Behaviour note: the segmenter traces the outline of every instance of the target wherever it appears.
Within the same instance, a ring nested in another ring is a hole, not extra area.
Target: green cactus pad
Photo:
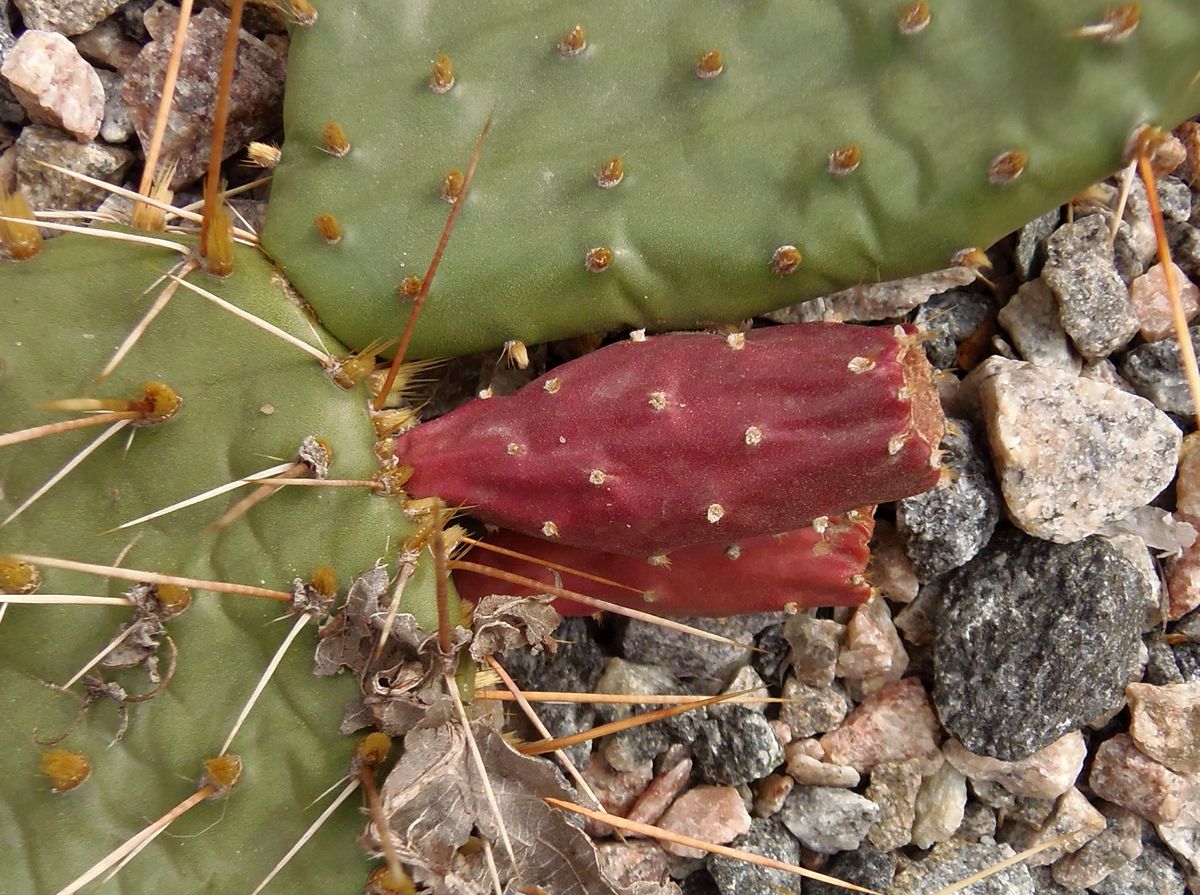
[[[476,176],[414,338],[412,357],[493,349],[509,338],[535,342],[624,325],[663,328],[737,319],[855,284],[946,267],[959,249],[987,245],[1119,167],[1130,133],[1146,122],[1168,127],[1200,109],[1200,8],[1191,0],[1144,0],[1140,25],[1120,41],[1071,34],[1102,21],[1110,2],[931,2],[932,20],[919,34],[900,34],[900,0],[807,1],[730,4],[724,0],[678,0],[631,8],[615,1],[585,4],[483,2],[472,5],[377,1],[325,4],[314,27],[294,32],[290,53],[282,162],[276,172],[264,244],[333,332],[352,346],[400,333],[407,311],[394,289],[429,263],[449,209],[439,192],[448,169],[465,170],[475,140],[491,110],[496,114]],[[430,69],[441,52],[453,61],[455,85],[442,95],[430,90]],[[829,173],[830,153],[854,144],[861,164],[843,177]],[[707,80],[692,73],[701,52],[719,48],[725,69]],[[586,29],[587,49],[565,59],[557,43],[578,22]],[[597,172],[615,155],[624,160],[624,179],[609,190],[597,186]],[[771,270],[776,249],[794,245],[803,259],[790,276]],[[351,146],[343,156],[326,150],[322,129],[339,122]],[[312,224],[323,212],[336,216],[342,239],[327,245]],[[612,249],[612,263],[599,274],[585,270],[585,254],[596,246]]]
[[[158,426],[139,430],[126,451],[125,432],[105,443],[69,476],[0,532],[0,553],[27,553],[110,565],[131,542],[123,567],[291,590],[294,576],[307,580],[319,562],[335,567],[342,596],[354,575],[391,556],[410,529],[397,501],[358,489],[285,488],[216,535],[201,534],[245,489],[124,531],[102,534],[101,530],[292,457],[305,435],[321,435],[332,447],[331,477],[368,478],[377,469],[364,387],[342,392],[311,357],[181,288],[123,363],[101,384],[92,380],[153,298],[142,292],[180,258],[167,250],[69,236],[53,241],[32,261],[0,264],[0,394],[6,432],[77,415],[33,407],[36,401],[83,396],[129,396],[152,378],[169,383],[184,399],[177,416]],[[178,672],[161,696],[130,707],[129,731],[120,745],[106,748],[117,727],[114,703],[97,703],[62,746],[88,754],[92,776],[74,791],[56,795],[38,774],[40,748],[33,740],[65,729],[78,703],[40,682],[64,682],[105,645],[131,613],[127,608],[11,605],[0,626],[0,702],[6,759],[0,783],[0,854],[6,855],[1,888],[12,895],[54,892],[194,790],[203,759],[217,753],[251,690],[293,622],[269,623],[286,611],[273,601],[195,591],[190,610],[166,624],[178,648]],[[354,741],[337,733],[344,705],[358,694],[348,678],[318,679],[311,673],[315,626],[309,623],[230,748],[245,762],[242,782],[226,799],[199,805],[131,862],[105,892],[249,893],[323,808],[308,803],[345,773]],[[357,891],[370,867],[354,842],[363,821],[353,796],[267,891]],[[252,250],[238,250],[236,274],[224,281],[193,273],[189,279],[312,344],[317,331],[272,268]],[[0,519],[6,516],[104,427],[0,448]],[[41,594],[120,595],[130,583],[45,568]],[[142,669],[104,674],[134,693],[150,688]],[[405,595],[431,606],[432,577],[419,576]],[[328,351],[342,350],[330,336],[320,334]]]

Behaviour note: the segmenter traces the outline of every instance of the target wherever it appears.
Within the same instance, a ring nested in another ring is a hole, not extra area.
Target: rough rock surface
[[[831,322],[864,321],[882,320],[902,315],[920,305],[934,295],[956,287],[971,284],[976,278],[976,272],[968,267],[954,267],[943,270],[883,283],[867,283],[766,314],[767,318],[779,323],[793,323],[823,320]]]
[[[48,31],[30,30],[21,35],[13,49],[7,54],[0,72],[8,81],[14,94],[34,122],[49,125],[69,132],[82,142],[93,140],[99,132],[105,109],[105,95],[99,77],[66,36]]]
[[[1182,438],[1173,422],[1146,401],[1109,386],[1058,371],[1026,364],[1004,364],[997,373],[981,383],[979,391],[991,448],[1009,515],[1018,526],[1037,537],[1062,543],[1079,540],[1148,503],[1172,481]]]
[[[1019,850],[1039,847],[1061,837],[1066,837],[1063,841],[1047,847],[1026,859],[1031,865],[1040,866],[1050,865],[1065,855],[1076,851],[1103,831],[1106,826],[1105,818],[1078,789],[1073,788],[1053,803],[1052,812],[1045,819],[1037,818],[1032,828],[1015,835],[1009,841]]]
[[[791,701],[785,702],[780,711],[780,719],[788,724],[795,737],[806,737],[834,730],[845,718],[849,710],[846,698],[838,687],[831,685],[820,686],[803,683],[790,676],[785,682],[782,693],[783,698]]]
[[[1184,415],[1192,415],[1193,409],[1177,341],[1172,338],[1139,345],[1128,352],[1119,366],[1120,374],[1139,394],[1151,401],[1162,411]],[[1200,344],[1200,327],[1194,326],[1188,330],[1194,347]]]
[[[1187,779],[1145,755],[1138,749],[1130,736],[1122,733],[1112,737],[1100,744],[1096,750],[1088,781],[1092,790],[1097,796],[1134,813],[1153,823],[1170,823],[1179,817],[1189,786]]]
[[[1047,240],[1047,259],[1041,275],[1058,298],[1061,323],[1081,354],[1088,359],[1106,356],[1125,345],[1138,332],[1138,321],[1131,304],[1128,291],[1117,270],[1108,241],[1108,224],[1104,215],[1090,215],[1072,223],[1063,225]]]
[[[1184,877],[1168,851],[1159,845],[1148,842],[1144,847],[1141,856],[1113,872],[1103,880],[1090,886],[1089,891],[1094,895],[1180,895],[1184,890]]]
[[[1067,889],[1077,891],[1094,885],[1141,855],[1143,849],[1142,836],[1143,822],[1134,815],[1111,807],[1106,813],[1107,825],[1103,831],[1076,851],[1055,862],[1051,872],[1055,882]]]
[[[636,662],[661,665],[680,677],[696,679],[699,683],[710,682],[717,688],[721,687],[739,667],[749,662],[751,654],[748,650],[731,644],[703,639],[638,620],[630,620],[625,627],[618,646],[622,655]],[[744,643],[750,643],[760,631],[779,620],[777,613],[759,613],[719,618],[679,618],[682,623]]]
[[[1163,264],[1153,266],[1133,282],[1130,290],[1135,312],[1139,320],[1142,337],[1148,342],[1155,341],[1173,336],[1174,330],[1171,301],[1166,284]],[[1189,322],[1200,313],[1200,290],[1178,266],[1174,266],[1174,276],[1185,317]]]
[[[795,677],[798,681],[815,686],[827,686],[834,681],[841,642],[844,635],[844,626],[833,620],[816,618],[810,611],[786,618],[784,625],[784,633],[791,646],[791,661]]]
[[[725,784],[749,783],[765,776],[784,762],[784,750],[770,724],[762,713],[745,706],[731,705],[719,716],[700,723],[692,745],[696,768],[706,782]]]
[[[163,156],[177,163],[173,189],[191,182],[203,173],[208,163],[210,129],[227,18],[215,9],[206,9],[192,17],[184,47],[178,83],[162,149]],[[223,155],[225,159],[247,144],[280,124],[285,61],[264,43],[244,31],[240,32],[236,74],[233,81]],[[136,60],[126,69],[123,94],[129,117],[143,146],[149,144],[173,36],[167,35],[143,48]]]
[[[106,182],[118,183],[133,160],[133,154],[122,148],[95,143],[81,144],[55,129],[32,124],[23,129],[14,148],[17,182],[34,209],[75,209],[90,210],[99,207],[107,195],[106,191],[37,164],[38,161],[47,161]]]
[[[1200,681],[1167,686],[1133,683],[1127,687],[1126,692],[1131,714],[1130,735],[1141,751],[1172,770],[1182,774],[1194,774],[1200,771]]]
[[[1021,227],[1019,231],[1014,256],[1018,271],[1024,280],[1031,280],[1039,275],[1046,259],[1048,237],[1057,229],[1061,220],[1061,209],[1055,208]]]
[[[822,871],[828,876],[866,888],[881,892],[889,891],[898,863],[894,855],[880,851],[869,843],[865,843],[855,851],[842,852],[832,858]],[[803,886],[803,895],[846,895],[847,890],[827,883],[805,879]]]
[[[830,854],[857,848],[879,816],[881,810],[874,802],[847,789],[816,786],[797,786],[789,795],[778,818],[805,847],[822,854]]]
[[[55,32],[64,35],[76,35],[87,31],[109,16],[123,4],[126,0],[15,0],[27,28]]]
[[[908,677],[896,682],[869,696],[849,715],[841,727],[823,736],[820,741],[829,762],[853,767],[860,773],[867,773],[880,762],[920,759],[925,770],[937,768],[942,759],[938,746],[939,728],[924,687],[917,677]]]
[[[914,808],[914,822],[912,830],[912,841],[920,848],[928,848],[936,843],[949,840],[963,823],[967,800],[966,777],[946,761],[937,771],[923,779]]]
[[[667,810],[659,822],[659,826],[677,833],[716,844],[726,844],[750,829],[751,819],[736,788],[727,786],[702,786],[692,788],[679,797]],[[706,853],[698,849],[665,842],[663,846],[670,853],[681,857],[702,858]]]
[[[926,858],[907,865],[898,871],[888,895],[928,895],[999,862],[1015,853],[1010,845],[990,843],[968,843],[956,839],[937,844]],[[1035,891],[1029,868],[1021,863],[1009,867],[971,887],[971,895],[1034,895]]]
[[[1021,284],[1017,293],[999,313],[998,318],[1024,360],[1040,365],[1052,367],[1071,373],[1078,373],[1083,362],[1074,351],[1060,320],[1056,297],[1041,278]]]
[[[880,817],[868,832],[868,839],[878,848],[886,851],[906,845],[911,841],[915,812],[915,803],[923,780],[919,762],[911,760],[904,762],[887,762],[877,765],[873,770],[865,795],[880,807]]]
[[[997,534],[985,552],[949,577],[938,617],[934,648],[935,676],[934,701],[943,724],[969,751],[1007,761],[1019,761],[1108,710],[1119,707],[1140,647],[1140,629],[1145,603],[1141,578],[1125,558],[1102,538],[1094,537],[1071,545],[1057,545],[1009,530]]]
[[[757,866],[723,856],[710,855],[707,860],[707,867],[722,895],[777,895],[781,891],[800,888],[799,876],[786,872]],[[794,865],[801,863],[800,843],[783,825],[774,820],[756,819],[751,822],[750,829],[729,844],[733,847]]]
[[[970,753],[958,740],[950,739],[943,744],[943,751],[948,762],[971,780],[994,782],[1016,795],[1037,798],[1056,798],[1067,792],[1077,779],[1087,754],[1086,742],[1080,732],[1072,731],[1022,760],[1009,762]]]
[[[997,311],[994,299],[986,294],[956,288],[932,297],[918,309],[912,321],[922,330],[925,351],[932,365],[940,369],[969,369],[977,363],[979,354],[990,348],[991,337],[995,332]]]
[[[973,424],[965,420],[947,419],[947,433],[942,442],[944,468],[949,470],[935,488],[922,494],[898,501],[896,509],[897,530],[906,547],[908,555],[919,576],[924,579],[960,566],[977,554],[991,536],[1000,517],[1000,501],[986,454],[979,448],[979,434]]]
[[[858,699],[902,678],[908,666],[908,655],[895,627],[887,601],[880,597],[875,597],[855,609],[846,627],[846,634],[838,659],[837,672],[845,681],[853,696]]]

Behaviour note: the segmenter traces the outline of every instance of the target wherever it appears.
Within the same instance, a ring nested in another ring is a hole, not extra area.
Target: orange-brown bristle
[[[560,55],[566,58],[577,56],[585,50],[587,45],[586,32],[582,24],[577,24],[566,32],[557,44],[557,48]]]
[[[298,27],[305,28],[312,27],[318,19],[318,13],[316,9],[309,0],[290,0],[289,5],[293,19]]]
[[[37,567],[29,563],[4,555],[0,555],[0,593],[19,595],[32,593],[38,589],[42,582],[42,573]]]
[[[448,55],[442,53],[437,56],[429,77],[429,87],[436,94],[444,94],[453,88],[455,81],[452,61]]]
[[[26,199],[19,193],[10,193],[0,186],[0,216],[21,219],[18,221],[0,220],[0,247],[15,260],[27,260],[37,255],[42,248],[42,237],[35,223],[35,217]]]
[[[625,172],[623,160],[620,156],[614,156],[606,161],[602,166],[596,177],[597,185],[603,189],[608,189],[616,186],[622,181]]]
[[[234,247],[232,222],[227,208],[224,202],[219,202],[214,208],[205,236],[203,250],[207,272],[217,277],[226,277],[232,273],[234,265],[233,255]]]
[[[614,255],[611,249],[602,246],[589,249],[585,257],[585,266],[588,271],[595,273],[601,272],[607,269],[611,264],[614,259]]]
[[[339,242],[342,237],[341,227],[335,216],[327,212],[321,212],[314,217],[314,227],[322,240],[328,245],[333,245]]]
[[[203,762],[204,772],[202,776],[202,785],[211,785],[216,790],[216,794],[224,794],[236,786],[240,779],[243,770],[241,759],[235,755],[227,754],[208,759]]]
[[[315,568],[311,580],[312,587],[318,593],[326,597],[334,597],[337,592],[337,576],[335,571],[331,566],[322,564]]]
[[[337,157],[343,157],[349,153],[351,146],[344,129],[340,123],[335,121],[328,121],[323,128],[323,139],[327,152]]]
[[[693,71],[696,77],[705,80],[713,78],[721,74],[724,68],[723,56],[720,50],[715,47],[701,53],[693,67]]]
[[[391,345],[395,340],[384,340],[380,339],[370,343],[361,350],[341,359],[333,374],[334,381],[343,388],[351,388],[370,375],[374,370],[377,363],[376,355]]]
[[[41,774],[49,780],[52,791],[56,793],[63,793],[75,789],[89,777],[91,772],[91,762],[84,753],[59,748],[55,748],[44,753],[39,761]]]
[[[161,605],[169,611],[171,615],[178,615],[187,609],[190,605],[192,595],[189,588],[173,584],[156,584],[155,589],[155,596]]]
[[[830,174],[837,176],[845,176],[856,170],[861,162],[861,153],[858,145],[851,143],[834,150],[829,156],[827,168]]]

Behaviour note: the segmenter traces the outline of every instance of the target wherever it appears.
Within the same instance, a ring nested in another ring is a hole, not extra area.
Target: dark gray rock
[[[604,738],[601,747],[610,764],[619,770],[628,771],[664,752],[672,742],[689,743],[695,738],[699,725],[707,716],[706,708],[691,711],[628,729]],[[617,658],[609,659],[595,688],[598,692],[618,694],[658,694],[691,693],[693,688],[686,686],[672,673],[658,666],[636,663]],[[600,704],[595,707],[597,719],[606,723],[661,707],[647,704]]]
[[[1143,641],[1147,649],[1148,659],[1143,676],[1143,682],[1160,686],[1185,682],[1184,677],[1180,670],[1170,644],[1166,643],[1156,631],[1144,637]]]
[[[755,644],[759,652],[752,654],[751,665],[764,681],[776,686],[781,685],[788,669],[791,645],[784,633],[784,624],[778,623],[769,626],[761,631],[756,639]]]
[[[766,776],[784,762],[784,750],[765,715],[746,706],[729,705],[719,716],[702,721],[698,725],[691,745],[696,769],[705,782],[723,785],[732,785],[752,782]]]
[[[751,655],[749,650],[725,643],[698,638],[690,634],[664,629],[660,626],[637,620],[630,620],[625,627],[618,643],[619,654],[635,662],[661,665],[682,678],[694,678],[712,685],[710,692],[716,692],[739,666],[749,663]],[[782,620],[782,613],[758,613],[722,618],[680,618],[683,623],[745,643],[752,643],[756,635],[765,628]]]
[[[829,854],[858,848],[879,816],[879,808],[874,802],[848,789],[819,786],[796,786],[788,796],[777,817],[805,847],[820,853]]]
[[[1190,223],[1169,221],[1166,226],[1173,260],[1180,268],[1193,277],[1200,275],[1200,229]]]
[[[1148,399],[1165,412],[1186,415],[1192,414],[1192,404],[1182,364],[1178,344],[1174,337],[1140,345],[1128,352],[1119,367],[1122,377],[1142,396]],[[1189,329],[1194,348],[1200,348],[1200,326],[1194,326]]]
[[[1023,226],[1018,232],[1017,244],[1014,253],[1014,258],[1018,272],[1023,280],[1030,280],[1039,276],[1046,259],[1047,250],[1046,241],[1059,225],[1061,218],[1061,209],[1055,208]]]
[[[12,151],[16,154],[17,180],[35,210],[60,209],[92,210],[98,207],[108,194],[104,189],[90,185],[40,165],[38,161],[49,162],[96,179],[118,184],[135,156],[125,149],[93,142],[82,144],[55,128],[39,125],[25,126]]]
[[[1130,341],[1140,328],[1126,286],[1117,270],[1108,241],[1108,225],[1104,215],[1089,215],[1073,223],[1063,225],[1049,238],[1047,260],[1041,275],[1058,299],[1062,324],[1081,354],[1088,359],[1107,356]]]
[[[868,843],[856,850],[843,852],[831,859],[822,872],[831,877],[863,887],[882,892],[889,890],[896,871],[897,859],[893,854],[881,852]],[[846,889],[821,882],[805,880],[803,889],[804,895],[846,895]]]
[[[924,333],[924,347],[931,364],[940,369],[955,368],[959,345],[977,333],[981,327],[988,327],[987,334],[994,332],[997,310],[995,301],[989,295],[960,289],[953,289],[932,297],[916,311],[914,322]],[[984,337],[983,344],[990,343],[990,338]]]
[[[1052,878],[1050,866],[1030,866],[1030,871],[1034,886],[1034,895],[1076,895],[1071,891],[1061,886]]]
[[[1184,875],[1169,852],[1157,843],[1147,842],[1140,857],[1117,870],[1087,890],[1093,895],[1183,895],[1185,888]]]
[[[16,4],[21,11],[26,28],[57,32],[69,36],[86,32],[112,13],[121,5],[122,0],[16,0]]]
[[[1173,646],[1171,650],[1174,654],[1176,665],[1185,682],[1200,681],[1200,644],[1192,643],[1181,643]]]
[[[1141,623],[1147,598],[1144,581],[1133,566],[1103,538],[1094,536],[1066,546],[1034,539],[1007,528],[997,534],[984,552],[949,576],[937,621],[934,700],[942,724],[972,752],[1008,761],[1019,760],[1124,702],[1123,691],[1139,652]]]
[[[779,891],[798,891],[801,885],[800,876],[782,871],[761,867],[723,856],[710,855],[707,860],[707,868],[722,895],[779,895]],[[772,819],[754,819],[748,832],[739,836],[730,843],[732,847],[794,865],[799,864],[801,857],[800,843],[783,825]]]
[[[966,420],[947,419],[947,433],[942,442],[943,466],[951,470],[935,488],[922,494],[898,501],[896,509],[896,527],[918,576],[923,580],[962,565],[976,555],[989,540],[1000,518],[1000,500],[988,458],[979,445],[977,429]]]
[[[564,620],[554,634],[561,641],[553,655],[543,652],[535,653],[529,650],[510,650],[498,659],[522,689],[583,692],[593,691],[603,668],[604,658],[594,638],[594,623],[585,618],[570,618]],[[590,728],[596,717],[593,707],[581,704],[560,705],[544,704],[539,706],[539,717],[554,736],[564,736]],[[589,741],[564,750],[579,767],[585,767],[593,745]],[[532,739],[537,739],[541,736],[530,729],[524,733]]]
[[[928,895],[970,876],[1013,855],[1014,851],[1010,846],[992,843],[968,843],[954,839],[936,845],[926,858],[905,866],[896,875],[888,895]],[[973,885],[968,891],[973,895],[1034,895],[1035,891],[1029,868],[1022,863],[1009,867]]]

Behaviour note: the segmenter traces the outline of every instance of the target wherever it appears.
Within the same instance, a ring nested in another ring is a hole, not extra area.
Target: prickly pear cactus
[[[390,559],[412,529],[396,500],[355,488],[286,487],[215,534],[202,531],[252,488],[243,488],[128,529],[104,531],[205,490],[293,459],[306,437],[319,436],[329,448],[331,478],[367,479],[379,470],[364,385],[343,391],[313,357],[180,288],[120,366],[101,383],[92,381],[154,298],[143,292],[182,258],[169,250],[67,236],[54,241],[32,260],[0,264],[0,353],[5,367],[0,386],[5,432],[81,415],[37,408],[40,400],[138,395],[148,379],[167,383],[183,401],[174,415],[159,424],[121,429],[25,511],[0,528],[0,553],[34,554],[291,591],[294,578],[309,580],[317,563],[332,565],[342,597],[354,575]],[[243,703],[292,623],[270,624],[286,611],[286,603],[194,590],[189,609],[164,624],[179,653],[175,673],[158,697],[128,706],[128,732],[110,748],[119,726],[117,704],[106,697],[90,708],[60,747],[88,756],[91,776],[74,790],[56,795],[38,767],[47,749],[34,741],[65,731],[79,709],[78,699],[46,686],[64,682],[111,639],[132,610],[105,606],[10,605],[0,628],[0,699],[6,758],[0,793],[5,893],[54,893],[114,847],[194,791],[203,760],[218,753]],[[118,890],[149,892],[170,881],[171,892],[250,892],[325,806],[304,807],[346,772],[353,741],[337,732],[344,704],[358,693],[352,681],[312,675],[314,624],[308,624],[230,748],[244,760],[243,781],[223,800],[199,805],[120,872]],[[235,275],[223,281],[193,272],[188,279],[314,346],[341,351],[254,250],[240,250]],[[353,800],[338,811],[307,848],[317,859],[295,862],[273,884],[274,890],[356,891],[370,868],[354,841],[362,819]],[[0,518],[7,517],[107,425],[0,448]],[[40,594],[121,595],[133,584],[44,566]],[[410,580],[404,603],[430,625],[431,578]],[[104,670],[132,696],[152,688],[144,669]],[[169,653],[163,644],[158,671],[166,673]]]
[[[1200,110],[1199,13],[1193,0],[1147,0],[1141,4],[898,0],[769,2],[735,6],[721,0],[677,0],[638,8],[610,1],[578,7],[490,0],[472,5],[375,2],[324,5],[316,23],[292,36],[285,112],[286,136],[263,242],[334,334],[355,347],[402,328],[404,312],[395,290],[408,277],[423,275],[478,131],[495,112],[483,159],[412,347],[412,357],[491,349],[510,339],[534,342],[622,326],[675,327],[734,320],[859,283],[946,267],[964,247],[984,247],[1119,167],[1130,134],[1146,122],[1167,127]]]

